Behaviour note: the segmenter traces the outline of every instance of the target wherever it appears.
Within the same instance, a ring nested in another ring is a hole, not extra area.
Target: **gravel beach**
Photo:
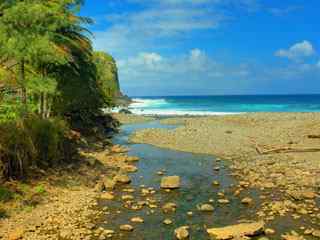
[[[249,182],[252,187],[265,188],[276,188],[290,193],[302,190],[315,191],[319,183],[320,155],[320,137],[320,113],[254,113],[238,115],[184,118],[180,117],[161,120],[163,124],[175,124],[182,125],[173,130],[157,129],[147,129],[137,132],[130,138],[133,143],[146,143],[160,147],[196,153],[212,154],[229,161],[233,170],[241,179]]]

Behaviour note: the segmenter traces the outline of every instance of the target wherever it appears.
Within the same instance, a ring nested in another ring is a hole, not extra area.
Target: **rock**
[[[248,197],[244,198],[241,200],[242,205],[243,204],[251,204],[253,201],[253,199]]]
[[[161,180],[161,188],[168,189],[175,189],[180,187],[180,177],[178,176],[169,176],[167,177],[163,177]]]
[[[198,210],[205,212],[210,212],[214,211],[214,207],[210,204],[202,204],[199,206],[197,206]]]
[[[217,181],[214,181],[212,182],[213,186],[219,186],[221,184]]]
[[[217,201],[221,204],[228,204],[231,202],[227,199],[220,199]]]
[[[319,238],[320,238],[320,230],[315,230],[312,232],[312,236]]]
[[[111,147],[110,151],[113,153],[123,153],[128,152],[128,149],[124,147],[122,147],[119,145],[115,145]]]
[[[302,191],[302,196],[306,199],[313,199],[317,197],[317,194],[315,192],[309,191],[304,191],[303,193]]]
[[[111,235],[115,233],[113,230],[106,229],[103,231],[105,235]]]
[[[134,156],[127,156],[126,161],[127,162],[135,162],[139,161],[139,158]]]
[[[168,219],[166,219],[162,222],[166,225],[168,225],[172,224],[172,220]]]
[[[287,240],[304,240],[306,239],[295,232],[293,231],[290,233],[289,233],[282,235],[282,239]]]
[[[189,230],[188,232],[189,227],[187,226],[184,226],[180,227],[176,229],[175,228],[174,234],[175,232],[175,237],[179,240],[181,240],[189,238]]]
[[[97,192],[102,192],[105,188],[103,181],[97,181],[99,182],[95,185],[94,190]]]
[[[121,168],[126,172],[129,173],[137,172],[138,170],[139,169],[135,166],[131,165],[126,165]]]
[[[264,222],[260,221],[261,222],[245,223],[240,224],[219,228],[215,228],[207,229],[208,234],[216,239],[221,240],[225,240],[234,238],[239,237],[250,237],[259,235],[263,233],[264,229]]]
[[[126,225],[121,225],[120,228],[121,231],[125,231],[130,232],[134,230],[133,226],[132,226],[128,224],[124,224]]]
[[[125,175],[118,175],[115,177],[115,181],[118,183],[123,184],[127,184],[131,183],[131,178],[130,180],[129,176]]]
[[[271,235],[275,234],[275,230],[270,228],[266,228],[265,231],[266,236],[267,235]]]
[[[133,219],[132,217],[130,221],[134,223],[142,223],[145,221],[140,217],[133,217]]]
[[[68,230],[61,230],[59,234],[59,236],[63,239],[69,239],[70,238],[72,233]]]
[[[175,212],[177,207],[178,206],[174,203],[169,202],[162,206],[162,209],[164,213],[173,212]]]
[[[108,192],[104,192],[106,193],[102,193],[100,197],[101,199],[108,200],[113,200],[115,198],[113,194]]]
[[[104,178],[103,181],[104,187],[109,190],[113,190],[115,188],[116,182],[113,180],[109,178]]]
[[[13,231],[14,232],[9,233],[8,238],[8,240],[17,240],[22,239],[22,238],[24,234],[24,229],[20,228],[18,228]]]
[[[133,200],[134,198],[134,196],[132,195],[124,195],[120,198],[122,198],[122,200],[126,201],[130,200]]]

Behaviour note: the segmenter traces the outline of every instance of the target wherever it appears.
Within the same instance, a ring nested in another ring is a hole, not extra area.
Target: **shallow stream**
[[[131,185],[115,190],[116,200],[112,201],[108,201],[104,204],[109,208],[105,217],[106,222],[102,226],[107,229],[112,229],[117,232],[112,239],[131,239],[138,240],[142,239],[155,240],[165,240],[174,239],[174,230],[178,227],[186,225],[190,227],[190,239],[195,239],[200,240],[209,238],[205,230],[208,227],[214,227],[225,226],[237,223],[242,220],[257,220],[256,213],[261,204],[258,192],[253,190],[248,190],[242,191],[240,196],[235,197],[234,194],[236,181],[231,175],[225,162],[208,155],[188,153],[164,149],[144,144],[130,144],[128,138],[133,132],[140,129],[151,128],[163,128],[172,129],[176,126],[163,125],[156,121],[147,123],[127,125],[123,125],[119,134],[114,137],[114,143],[123,145],[130,148],[129,155],[137,156],[141,159],[136,165],[139,170],[135,173],[130,175],[132,181]],[[150,209],[147,205],[140,210],[132,210],[125,208],[120,196],[129,194],[134,195],[134,201],[153,199],[158,207]],[[166,176],[177,175],[181,177],[181,185],[180,189],[169,192],[160,189],[160,182],[162,177],[156,173],[159,171],[164,171]],[[163,214],[161,206],[169,202],[177,203],[177,210],[175,213]],[[213,212],[204,213],[197,210],[197,205],[211,202],[215,209]],[[129,224],[134,226],[134,231],[127,233],[118,231],[121,224]],[[141,196],[141,186],[144,188],[153,188],[157,193],[146,196]],[[254,200],[254,204],[247,206],[241,203],[242,197],[249,197]],[[130,223],[131,217],[140,217],[144,219],[144,223]],[[231,201],[227,204],[221,204],[216,200],[225,198]],[[174,222],[170,225],[164,225],[163,220],[168,218]],[[127,188],[135,189],[135,193],[128,193],[124,191]],[[218,186],[213,186],[212,181],[217,181],[221,184]],[[190,210],[194,215],[188,216]],[[224,193],[225,197],[221,197],[221,193]],[[279,235],[272,239],[279,239]],[[219,167],[219,171],[214,169]]]

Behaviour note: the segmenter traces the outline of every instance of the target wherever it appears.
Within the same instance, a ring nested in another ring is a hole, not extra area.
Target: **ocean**
[[[129,106],[130,111],[136,114],[179,115],[221,115],[252,112],[320,112],[320,94],[318,95],[255,95],[211,96],[176,96],[154,97],[141,97],[133,98],[134,103]]]

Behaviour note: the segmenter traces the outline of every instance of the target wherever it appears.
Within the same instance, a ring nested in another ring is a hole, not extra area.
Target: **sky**
[[[91,17],[96,23],[88,27],[94,35],[93,42],[95,50],[107,52],[114,56],[117,62],[122,91],[130,96],[202,95],[263,94],[293,94],[320,93],[320,0],[154,0],[86,0],[85,5],[81,11],[81,15]]]

